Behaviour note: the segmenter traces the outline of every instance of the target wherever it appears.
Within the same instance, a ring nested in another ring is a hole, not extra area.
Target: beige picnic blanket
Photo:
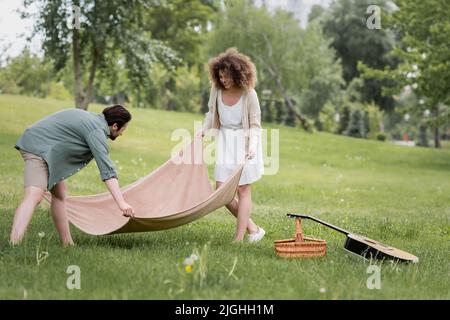
[[[83,196],[70,196],[66,198],[66,207],[69,220],[72,224],[87,234],[96,235],[101,235],[118,233],[151,231],[167,229],[177,227],[191,222],[202,217],[231,202],[235,195],[242,171],[243,165],[217,190],[213,190],[203,158],[203,146],[200,139],[195,139],[186,147],[151,173],[122,189],[125,200],[134,208],[135,214],[134,218],[124,217],[109,192],[95,195]],[[45,198],[51,203],[51,194],[47,193]]]

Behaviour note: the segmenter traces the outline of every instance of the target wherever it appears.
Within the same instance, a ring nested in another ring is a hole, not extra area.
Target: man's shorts
[[[47,191],[48,175],[48,167],[45,161],[40,157],[31,153],[27,152],[23,150],[19,150],[25,162],[24,179],[24,184],[25,188],[31,186],[37,187]]]

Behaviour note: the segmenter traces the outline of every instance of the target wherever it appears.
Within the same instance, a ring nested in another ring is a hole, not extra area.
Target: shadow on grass
[[[272,239],[267,238],[256,244],[250,244],[245,241],[240,244],[233,244],[230,231],[221,229],[212,229],[206,222],[196,226],[188,225],[173,229],[153,232],[131,233],[101,236],[90,236],[83,234],[77,234],[74,238],[78,246],[86,248],[95,248],[130,250],[140,250],[160,252],[164,251],[171,252],[176,252],[182,250],[190,251],[194,248],[201,248],[207,243],[211,250],[219,252],[226,252],[230,254],[244,256],[248,258],[273,258],[275,255]]]

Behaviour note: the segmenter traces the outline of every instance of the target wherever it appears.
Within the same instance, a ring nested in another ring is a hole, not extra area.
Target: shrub
[[[378,132],[376,135],[376,140],[381,141],[386,141],[387,137],[386,133],[382,132]]]

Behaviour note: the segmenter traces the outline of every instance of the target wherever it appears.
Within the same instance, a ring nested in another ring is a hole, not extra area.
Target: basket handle
[[[295,241],[298,242],[304,242],[303,235],[302,236],[301,219],[299,218],[297,218],[295,219],[296,223],[296,232]]]

